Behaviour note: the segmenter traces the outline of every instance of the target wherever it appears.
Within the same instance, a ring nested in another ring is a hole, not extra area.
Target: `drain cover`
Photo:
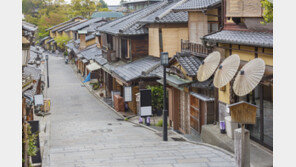
[[[108,123],[108,125],[112,125],[112,123]]]
[[[123,121],[125,120],[121,118],[119,118],[115,120],[119,121]]]
[[[101,129],[100,132],[105,133],[112,132],[112,129]]]

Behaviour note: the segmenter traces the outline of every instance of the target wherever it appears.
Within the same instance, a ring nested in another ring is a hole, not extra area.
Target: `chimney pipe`
[[[86,37],[87,31],[78,31],[78,33],[80,40],[80,44],[79,49],[81,50],[85,48],[86,48]]]

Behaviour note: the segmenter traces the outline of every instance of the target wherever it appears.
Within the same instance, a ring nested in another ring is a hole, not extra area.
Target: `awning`
[[[216,99],[203,95],[193,92],[190,92],[190,96],[191,95],[201,100],[206,102],[209,101],[213,101]]]
[[[87,63],[89,61],[87,59],[83,59],[82,61],[83,63]]]
[[[101,69],[101,65],[100,67],[97,63],[93,62],[94,63],[91,63],[85,67],[90,71],[94,71],[100,69]]]

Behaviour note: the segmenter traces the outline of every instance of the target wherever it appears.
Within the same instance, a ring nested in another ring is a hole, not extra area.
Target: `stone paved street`
[[[157,135],[152,131],[125,121],[118,120],[120,117],[95,98],[82,84],[70,66],[65,64],[62,57],[49,56],[49,65],[50,87],[47,91],[48,96],[52,101],[51,114],[47,117],[50,121],[49,147],[45,148],[46,160],[44,166],[57,167],[67,167],[114,166],[141,167],[147,166],[151,167],[192,166],[196,167],[211,166],[223,166],[228,167],[235,166],[233,157],[219,150],[202,145],[198,145],[186,142],[175,141],[163,142],[161,137]]]

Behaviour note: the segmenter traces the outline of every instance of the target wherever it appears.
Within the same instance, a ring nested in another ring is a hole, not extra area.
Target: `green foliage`
[[[152,103],[152,108],[154,112],[163,108],[163,86],[148,86],[147,89],[151,89]]]
[[[163,120],[159,120],[156,125],[156,126],[161,127],[163,126]]]
[[[71,4],[66,4],[65,0],[22,0],[22,11],[25,16],[25,21],[34,24],[38,26],[38,34],[37,32],[38,37],[36,38],[40,39],[46,36],[48,36],[48,32],[46,32],[46,29],[53,26],[66,21],[77,16],[82,16],[90,19],[91,14],[96,11],[108,11],[107,4],[102,0],[71,0]]]
[[[35,156],[38,150],[38,149],[35,145],[37,141],[38,134],[32,134],[31,130],[31,126],[29,124],[27,127],[27,136],[28,148],[27,152],[29,156]],[[26,141],[23,141],[23,143],[26,143]]]
[[[62,50],[66,49],[65,48],[65,45],[70,41],[70,37],[69,37],[66,35],[61,35],[63,36],[58,36],[55,38],[54,39],[56,42],[58,47]]]
[[[100,11],[102,8],[108,8],[107,4],[103,1],[105,0],[71,0],[71,8],[73,13],[72,14],[77,16],[78,15],[82,16],[86,18],[90,18],[91,14],[96,11]],[[107,9],[103,9],[105,10]]]
[[[262,0],[261,3],[264,10],[263,15],[264,20],[263,24],[269,23],[273,22],[273,3],[272,3],[267,0]]]

